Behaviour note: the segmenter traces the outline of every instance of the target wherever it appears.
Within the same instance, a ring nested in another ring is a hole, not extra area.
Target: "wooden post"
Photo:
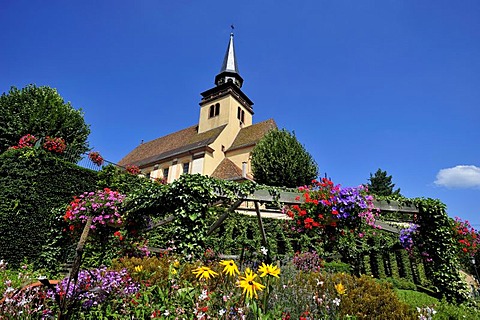
[[[70,271],[69,278],[66,289],[65,288],[66,293],[61,300],[58,317],[59,320],[68,319],[64,316],[69,315],[64,313],[66,305],[67,297],[68,290],[72,280],[73,279],[74,286],[76,284],[80,267],[83,254],[84,246],[86,242],[90,229],[93,220],[93,216],[89,216],[87,220],[76,248],[76,255],[72,267]]]
[[[262,238],[263,245],[267,248],[267,241],[265,233],[261,216],[259,205],[257,201],[255,201],[255,208],[257,215],[258,222]]]

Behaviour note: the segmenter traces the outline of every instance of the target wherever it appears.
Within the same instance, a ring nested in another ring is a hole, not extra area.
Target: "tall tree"
[[[267,133],[258,143],[252,151],[252,169],[255,180],[259,183],[274,186],[295,187],[310,184],[312,180],[316,178],[318,174],[318,168],[316,163],[312,157],[306,150],[302,144],[296,139],[295,135],[283,129],[282,130],[274,129]]]
[[[0,97],[0,154],[11,146],[16,145],[21,137],[27,134],[32,134],[38,138],[48,136],[63,138],[67,144],[67,151],[69,155],[78,160],[80,155],[88,150],[88,144],[87,139],[90,132],[89,126],[85,123],[82,111],[74,109],[69,102],[65,102],[56,89],[45,86],[38,87],[32,84],[22,89],[12,87],[8,93],[3,93]]]
[[[373,194],[380,196],[400,195],[400,187],[394,191],[395,184],[392,181],[392,176],[387,174],[387,172],[382,170],[379,168],[373,176],[370,172],[369,184],[367,184],[369,191]]]

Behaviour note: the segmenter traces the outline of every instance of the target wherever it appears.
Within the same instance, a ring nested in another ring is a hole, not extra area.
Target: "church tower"
[[[243,78],[239,75],[237,59],[234,48],[234,35],[232,31],[220,72],[215,76],[215,87],[201,93],[202,97],[200,104],[200,116],[198,124],[198,133],[202,133],[221,126],[227,125],[234,135],[242,128],[252,125],[253,107],[253,102],[242,92]]]

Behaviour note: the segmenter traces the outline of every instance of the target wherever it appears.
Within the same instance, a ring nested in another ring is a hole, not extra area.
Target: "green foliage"
[[[252,168],[255,180],[259,183],[273,186],[296,187],[310,184],[312,180],[318,176],[318,169],[317,165],[312,157],[299,142],[294,135],[284,129],[282,130],[272,130],[263,137],[255,147],[252,152]]]
[[[406,290],[415,290],[417,289],[416,284],[412,282],[405,279],[400,278],[396,278],[386,277],[388,278],[380,279],[379,282],[382,283],[387,283],[392,284],[393,288]]]
[[[420,210],[415,222],[419,225],[420,232],[416,235],[414,241],[421,252],[425,260],[425,273],[440,294],[444,296],[450,302],[461,302],[466,300],[468,296],[468,290],[466,284],[460,276],[458,267],[459,265],[452,222],[448,217],[446,213],[446,206],[438,200],[421,198],[423,199],[415,199],[415,203]]]
[[[406,303],[413,308],[437,305],[440,301],[436,298],[429,295],[425,293],[416,291],[406,288],[402,288],[395,286],[394,282],[395,291],[400,300]],[[396,284],[398,285],[398,281]]]
[[[192,272],[199,265],[187,262],[180,263],[181,259],[167,253],[159,257],[145,257],[141,258],[131,257],[132,258],[125,257],[118,259],[112,260],[112,269],[119,271],[125,267],[134,280],[138,282],[148,282],[149,285],[159,285],[168,286],[171,280],[175,279],[181,282],[188,281],[192,282],[195,280],[195,276]]]
[[[386,171],[383,171],[379,168],[374,175],[370,174],[369,182],[367,185],[370,193],[379,196],[400,196],[400,188],[394,190],[395,185],[392,181],[392,175],[388,176]]]
[[[440,304],[436,307],[437,314],[432,318],[435,320],[439,320],[462,319],[480,319],[480,309],[477,307],[469,305],[465,303],[457,305],[455,304],[449,303],[444,300],[442,300]]]
[[[244,260],[256,259],[254,255],[258,253],[263,244],[257,217],[231,214],[224,222],[220,228],[218,228],[206,242],[206,246],[213,249],[216,252],[232,255],[241,255]],[[285,221],[274,219],[263,219],[264,230],[267,235],[268,248],[270,257],[277,257],[289,254],[293,254],[293,250],[290,239],[285,232]]]
[[[324,268],[326,272],[331,273],[345,273],[350,274],[352,269],[352,268],[349,264],[341,262],[342,261],[333,261],[329,262],[324,262]]]
[[[12,87],[8,93],[4,93],[0,98],[0,124],[0,154],[11,146],[16,145],[20,138],[28,133],[38,137],[50,136],[63,138],[67,144],[67,154],[71,155],[75,159],[88,150],[88,146],[87,139],[90,132],[89,126],[85,124],[82,111],[73,108],[69,102],[65,102],[56,89],[45,86],[37,87],[32,84],[22,89]]]
[[[96,173],[79,167],[40,149],[24,148],[17,150],[9,150],[0,155],[0,219],[0,244],[0,259],[4,259],[14,264],[20,263],[25,257],[32,263],[42,265],[58,263],[59,255],[61,250],[57,250],[59,245],[65,246],[70,241],[62,236],[63,227],[62,222],[58,220],[58,211],[52,210],[66,204],[71,200],[72,196],[94,188],[96,181]],[[47,259],[41,257],[44,250],[55,255]]]
[[[250,183],[240,184],[228,181],[218,180],[197,174],[193,175],[185,174],[170,184],[162,185],[151,182],[130,193],[124,203],[128,215],[151,215],[156,222],[172,217],[171,222],[158,228],[156,232],[152,232],[152,244],[163,246],[172,241],[179,252],[200,256],[206,248],[208,228],[218,219],[218,211],[211,205],[220,200],[220,195],[226,197],[224,200],[227,205],[240,196],[249,194],[253,192],[254,185]]]

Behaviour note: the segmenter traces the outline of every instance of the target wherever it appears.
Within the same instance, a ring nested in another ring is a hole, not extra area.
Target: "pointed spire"
[[[234,36],[233,31],[230,35],[230,39],[224,59],[220,72],[228,71],[230,72],[234,72],[238,73],[238,67],[236,57],[235,55],[234,44],[233,40]]]
[[[240,88],[243,84],[243,80],[239,73],[238,68],[237,61],[234,48],[234,42],[233,40],[234,36],[233,29],[234,29],[232,24],[232,31],[230,34],[230,39],[220,72],[215,78],[215,84],[218,86],[224,83],[228,82],[232,82]]]

